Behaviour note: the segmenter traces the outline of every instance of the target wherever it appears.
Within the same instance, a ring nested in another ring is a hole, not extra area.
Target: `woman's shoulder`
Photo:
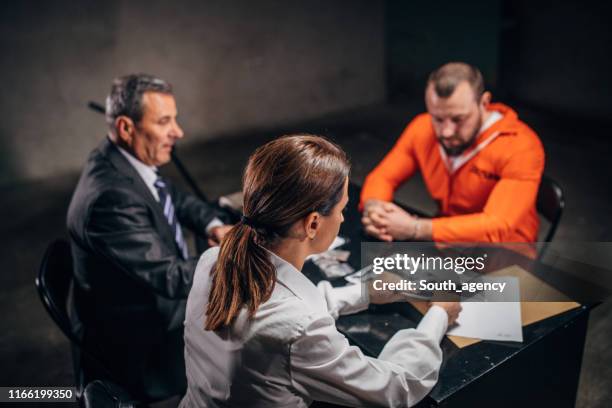
[[[199,262],[200,263],[204,261],[211,260],[216,261],[219,255],[220,250],[220,246],[213,246],[202,253],[200,257]]]
[[[215,246],[208,249],[201,255],[197,265],[196,270],[203,269],[207,267],[210,269],[218,259],[220,248],[219,246]]]
[[[205,284],[208,280],[212,269],[218,258],[220,248],[218,246],[207,249],[201,256],[199,260],[195,269],[193,281],[193,287],[196,287]]]

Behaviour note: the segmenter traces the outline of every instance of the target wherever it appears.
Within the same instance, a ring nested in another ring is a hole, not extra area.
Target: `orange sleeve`
[[[493,189],[482,212],[473,214],[437,218],[432,220],[432,233],[434,241],[445,242],[506,242],[511,232],[515,230],[522,220],[535,205],[540,181],[544,166],[544,151],[538,140],[536,145],[532,145],[517,152],[511,156],[501,172],[499,181]]]
[[[419,120],[420,115],[407,126],[392,149],[377,166],[374,170],[369,173],[365,180],[361,193],[359,208],[361,210],[365,202],[369,199],[377,199],[385,201],[392,201],[395,190],[404,182],[414,174],[418,167],[414,154],[414,140],[423,120]]]

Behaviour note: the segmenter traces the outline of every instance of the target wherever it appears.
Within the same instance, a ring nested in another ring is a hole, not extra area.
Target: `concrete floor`
[[[79,174],[68,174],[43,181],[0,189],[3,243],[0,247],[1,274],[0,279],[0,357],[0,386],[53,385],[70,385],[72,381],[71,359],[68,342],[46,314],[35,290],[34,280],[41,257],[47,244],[56,237],[65,236],[64,218],[72,190]],[[409,119],[423,108],[421,102],[411,104],[371,107],[329,116],[309,123],[297,124],[274,130],[260,130],[222,137],[217,141],[201,144],[193,144],[179,150],[179,155],[209,196],[213,197],[239,190],[242,169],[247,158],[254,148],[272,137],[291,132],[309,132],[322,134],[332,138],[342,145],[353,159],[352,179],[359,183],[392,145]],[[541,135],[547,154],[546,173],[552,176],[563,186],[567,199],[567,206],[555,240],[563,244],[578,241],[612,241],[612,214],[609,210],[609,201],[612,197],[610,155],[610,144],[605,135],[610,133],[610,125],[578,120],[561,119],[544,113],[524,108],[518,110],[521,117]],[[612,321],[610,317],[612,302],[608,300],[591,313],[576,407],[589,408],[612,406]],[[435,209],[420,180],[412,181],[400,190],[398,198],[402,201],[431,212]],[[177,174],[171,167],[167,171],[172,178]]]

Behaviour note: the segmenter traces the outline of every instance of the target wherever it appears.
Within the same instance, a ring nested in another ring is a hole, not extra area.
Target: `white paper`
[[[332,243],[329,248],[329,250],[332,250],[336,248],[345,244],[346,243],[346,239],[340,236],[336,236],[336,237]]]
[[[345,244],[347,241],[344,237],[338,236],[336,236],[334,240],[330,246],[327,251],[332,250]],[[320,254],[312,254],[314,255],[310,255],[305,259],[310,260],[316,259],[318,258]]]
[[[508,282],[509,290],[517,300],[509,302],[461,302],[462,310],[455,325],[446,334],[488,340],[523,342],[522,328],[520,295],[518,289],[518,280],[515,278],[504,277],[504,281]]]

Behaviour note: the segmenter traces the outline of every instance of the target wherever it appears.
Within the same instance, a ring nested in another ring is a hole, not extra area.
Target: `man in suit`
[[[106,116],[109,127],[108,135],[89,157],[70,203],[67,221],[74,259],[74,321],[82,326],[83,342],[104,365],[104,372],[93,372],[83,359],[83,371],[92,376],[107,375],[127,388],[137,397],[150,400],[182,392],[185,386],[182,332],[186,298],[190,290],[198,254],[190,254],[183,235],[182,227],[188,227],[197,234],[206,235],[211,243],[219,242],[230,227],[221,222],[219,213],[209,204],[175,188],[171,183],[158,175],[156,168],[169,162],[173,145],[185,135],[177,122],[177,109],[171,86],[163,80],[149,75],[137,74],[118,78],[113,83],[106,104]]]

